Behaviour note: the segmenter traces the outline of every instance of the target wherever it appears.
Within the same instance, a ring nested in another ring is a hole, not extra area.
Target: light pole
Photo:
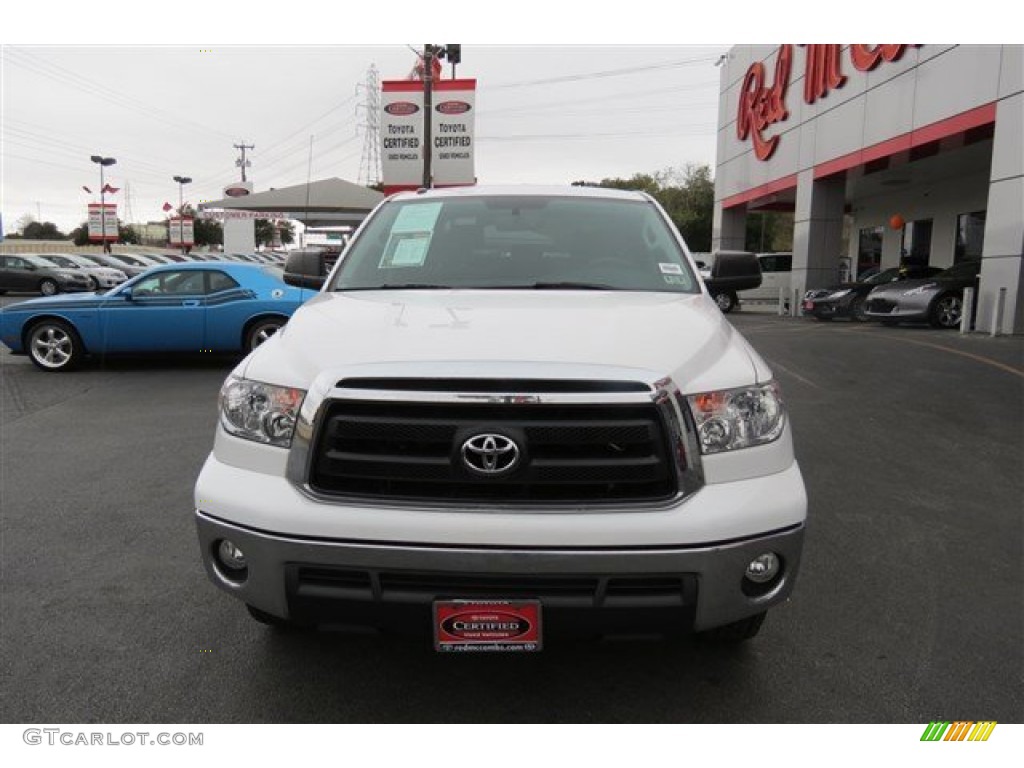
[[[94,155],[90,157],[92,162],[99,164],[100,168],[101,209],[101,240],[104,253],[110,253],[111,250],[106,238],[105,217],[105,193],[104,166],[110,166],[116,163],[116,159],[111,157],[105,157],[98,155]]]
[[[187,252],[183,236],[183,185],[193,182],[190,177],[180,176],[175,175],[172,179],[179,184],[179,240],[183,256]]]

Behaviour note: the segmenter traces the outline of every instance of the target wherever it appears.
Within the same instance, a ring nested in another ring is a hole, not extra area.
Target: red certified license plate
[[[814,305],[813,301],[808,300],[803,302],[803,309],[806,310],[810,311],[814,309]]]
[[[541,607],[539,600],[442,600],[434,602],[434,624],[435,650],[443,652],[520,652],[540,651],[542,646]]]

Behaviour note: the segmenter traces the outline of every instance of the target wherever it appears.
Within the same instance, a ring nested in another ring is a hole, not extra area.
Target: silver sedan
[[[963,292],[965,288],[975,286],[980,272],[981,260],[969,260],[954,265],[932,278],[902,281],[877,287],[868,294],[865,314],[868,319],[880,321],[884,324],[895,324],[901,322],[927,322],[938,328],[954,328],[959,326],[963,312]]]

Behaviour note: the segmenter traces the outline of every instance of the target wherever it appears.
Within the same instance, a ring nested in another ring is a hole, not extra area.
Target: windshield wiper
[[[615,286],[606,284],[583,282],[562,281],[560,282],[538,282],[514,285],[489,286],[489,288],[497,289],[516,290],[620,290]]]

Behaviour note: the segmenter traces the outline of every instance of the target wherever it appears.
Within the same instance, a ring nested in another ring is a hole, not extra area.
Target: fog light
[[[764,553],[753,559],[747,566],[745,576],[751,581],[760,584],[766,583],[772,580],[779,573],[780,561],[777,555],[773,553]]]
[[[232,542],[228,540],[222,540],[218,547],[218,556],[221,563],[225,568],[234,571],[240,571],[245,570],[247,566],[247,562],[243,552]]]

